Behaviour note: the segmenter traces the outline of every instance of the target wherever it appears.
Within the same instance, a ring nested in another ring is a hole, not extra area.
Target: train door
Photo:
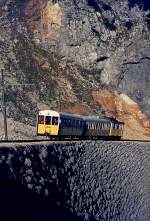
[[[40,135],[44,135],[45,133],[45,116],[43,115],[37,115],[37,136]]]

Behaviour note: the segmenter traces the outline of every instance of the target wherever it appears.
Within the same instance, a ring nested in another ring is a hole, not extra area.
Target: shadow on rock
[[[84,220],[80,218],[62,206],[58,206],[56,203],[51,201],[52,200],[47,199],[36,193],[34,193],[30,190],[28,190],[19,186],[15,182],[11,180],[7,180],[7,182],[0,183],[0,213],[2,218],[3,216],[3,220],[7,220],[24,221],[26,220],[31,221],[46,221],[50,220],[57,221],[71,221],[69,220],[76,221],[80,221]]]

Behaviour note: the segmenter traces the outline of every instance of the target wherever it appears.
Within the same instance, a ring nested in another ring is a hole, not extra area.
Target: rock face
[[[76,104],[88,110],[86,112],[95,114],[108,113],[111,106],[107,110],[101,105],[93,99],[93,91],[104,89],[108,90],[111,94],[125,94],[136,103],[145,115],[144,119],[150,117],[150,76],[149,72],[150,62],[150,41],[149,18],[149,12],[143,10],[131,1],[124,0],[114,1],[109,0],[105,1],[94,0],[72,1],[64,0],[66,1],[38,0],[39,1],[28,0],[22,1],[9,0],[1,2],[1,16],[0,20],[2,29],[0,36],[0,47],[2,58],[2,64],[7,72],[6,80],[11,84],[7,89],[8,114],[16,120],[32,124],[34,124],[35,114],[40,108],[47,108],[66,110],[76,111]],[[21,83],[20,87],[16,87],[11,86],[14,82]],[[144,121],[141,125],[145,134],[149,128],[143,127]],[[145,10],[149,7],[145,4]],[[135,128],[131,124],[132,131]],[[16,96],[15,101],[12,96]]]
[[[45,221],[50,219],[61,221],[77,220],[100,221],[115,221],[120,220],[127,221],[131,220],[136,221],[149,221],[150,217],[149,199],[150,189],[149,177],[150,165],[150,147],[149,143],[116,142],[64,142],[62,143],[54,143],[42,145],[31,145],[29,142],[26,147],[18,145],[12,148],[0,145],[0,209],[1,215],[5,215],[5,220],[10,220],[10,217],[17,221],[21,220],[34,220]]]

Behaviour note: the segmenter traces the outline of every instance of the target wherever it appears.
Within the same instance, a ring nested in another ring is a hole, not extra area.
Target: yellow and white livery
[[[60,118],[60,114],[58,112],[50,110],[42,110],[44,111],[40,111],[37,117],[37,135],[41,135],[42,137],[42,135],[51,136],[57,136],[58,134]]]

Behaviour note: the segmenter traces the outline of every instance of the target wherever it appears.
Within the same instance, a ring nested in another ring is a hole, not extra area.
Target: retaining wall
[[[11,217],[16,220],[39,220],[43,221],[50,220],[66,220],[113,221],[150,221],[150,143],[113,142],[93,141],[84,141],[82,142],[59,142],[42,145],[31,145],[12,147],[0,147],[0,214],[6,219]]]

